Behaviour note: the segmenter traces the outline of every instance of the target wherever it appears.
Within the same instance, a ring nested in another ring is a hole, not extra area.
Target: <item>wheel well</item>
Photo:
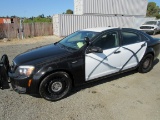
[[[49,75],[56,72],[64,72],[68,74],[72,81],[72,88],[74,86],[74,82],[73,79],[74,81],[72,74],[69,72],[65,70],[57,70],[55,71],[47,72],[46,74],[41,77],[39,82],[38,85],[38,89],[39,91],[39,87],[43,79]]]
[[[153,48],[149,47],[150,48],[147,48],[145,55],[146,56],[148,54],[152,54],[154,58],[155,53]]]
[[[151,51],[146,53],[145,54],[139,62],[140,63],[136,66],[139,67],[140,64],[144,57],[149,54],[153,55],[153,59],[154,57],[154,53],[155,52]]]
[[[154,52],[147,52],[149,53],[145,54],[145,56],[149,54],[152,54],[154,58]]]

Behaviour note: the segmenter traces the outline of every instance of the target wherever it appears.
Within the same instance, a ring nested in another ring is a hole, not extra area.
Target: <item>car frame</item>
[[[160,39],[155,39],[145,33],[138,30],[133,29],[129,28],[119,28],[105,27],[103,28],[97,28],[85,29],[77,31],[76,32],[53,44],[34,49],[21,54],[15,57],[11,66],[9,65],[8,56],[4,54],[1,59],[0,66],[0,85],[2,89],[4,87],[4,83],[9,80],[14,90],[19,93],[35,94],[39,94],[45,99],[51,101],[56,101],[61,99],[65,97],[71,91],[72,87],[75,87],[81,85],[110,76],[136,69],[141,73],[145,73],[150,71],[153,66],[153,62],[158,56],[160,52]]]

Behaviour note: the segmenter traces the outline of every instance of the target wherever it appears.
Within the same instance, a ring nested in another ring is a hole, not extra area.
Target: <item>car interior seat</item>
[[[103,40],[103,49],[106,49],[115,47],[115,41],[116,39],[114,38],[116,37],[111,34],[107,35]]]

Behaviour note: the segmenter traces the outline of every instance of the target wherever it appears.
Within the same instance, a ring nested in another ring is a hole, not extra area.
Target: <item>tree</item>
[[[67,9],[69,10],[66,10],[66,14],[73,14],[73,11],[71,9]]]
[[[44,14],[42,14],[37,17],[41,18],[44,18]]]
[[[42,22],[52,22],[52,17],[50,16],[45,17],[43,13],[42,15],[40,15],[36,17],[25,18],[24,21],[24,23],[29,23]]]
[[[150,17],[156,17],[158,20],[160,17],[160,10],[159,6],[157,6],[155,2],[149,2],[147,8],[147,16]]]

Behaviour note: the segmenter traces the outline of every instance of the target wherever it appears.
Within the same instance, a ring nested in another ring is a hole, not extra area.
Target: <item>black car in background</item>
[[[66,96],[70,91],[74,87],[90,82],[94,80],[98,80],[105,77],[121,73],[130,70],[137,69],[140,73],[144,73],[148,72],[152,69],[153,65],[153,61],[156,59],[160,52],[160,39],[155,39],[145,33],[138,30],[126,28],[106,28],[94,28],[81,30],[77,31],[58,42],[45,46],[28,51],[19,55],[15,57],[11,66],[9,63],[7,55],[3,55],[1,60],[0,67],[0,76],[1,88],[3,88],[5,81],[10,81],[13,89],[18,93],[39,94],[47,100],[54,101],[58,100]]]

